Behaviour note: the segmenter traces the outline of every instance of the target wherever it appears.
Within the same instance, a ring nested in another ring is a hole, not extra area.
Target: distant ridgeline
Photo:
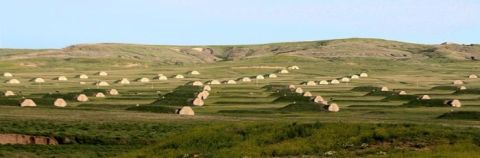
[[[476,60],[480,59],[480,45],[472,44],[466,45],[451,43],[444,43],[436,45],[427,45],[377,39],[370,39],[354,38],[352,39],[345,39],[318,41],[281,43],[250,45],[233,45],[211,46],[185,46],[151,45],[117,44],[110,43],[73,45],[62,49],[46,49],[38,50],[16,49],[0,49],[0,60],[30,59],[46,57],[51,58],[68,59],[72,60],[78,58],[109,58],[117,60],[121,59],[124,60],[148,61],[166,64],[207,63],[230,60],[235,60],[282,55],[315,58],[363,58],[368,57],[386,59],[413,59],[418,60],[436,58],[455,60]],[[140,65],[129,65],[132,66],[142,66]]]

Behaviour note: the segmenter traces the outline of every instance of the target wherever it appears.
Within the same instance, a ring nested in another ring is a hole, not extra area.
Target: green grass
[[[200,127],[171,137],[149,147],[132,152],[121,157],[181,157],[186,155],[190,157],[196,155],[202,157],[274,157],[297,156],[324,156],[328,153],[334,153],[334,157],[356,157],[375,156],[383,152],[403,154],[401,151],[407,151],[410,156],[425,155],[416,151],[429,151],[446,146],[469,146],[470,150],[464,151],[460,154],[469,155],[477,155],[480,148],[478,129],[469,129],[453,128],[423,125],[400,124],[396,125],[388,124],[346,124],[342,123],[326,124],[318,123],[239,123],[231,125],[212,125],[205,127]],[[451,149],[445,149],[444,153],[456,152]]]
[[[30,120],[22,121],[12,121],[2,120],[2,126],[0,130],[3,133],[20,133],[34,135],[53,136],[62,144],[79,144],[102,145],[116,145],[139,144],[148,144],[155,141],[155,139],[164,135],[168,132],[181,129],[180,126],[168,124],[128,123],[116,122],[102,123],[88,122],[90,121],[80,122],[62,121],[60,120],[57,122],[41,120],[35,121]]]

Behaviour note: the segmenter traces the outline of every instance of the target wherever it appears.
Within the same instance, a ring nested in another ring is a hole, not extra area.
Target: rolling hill
[[[349,39],[344,39],[317,41],[279,43],[252,45],[190,46],[150,45],[118,44],[111,43],[93,44],[84,44],[74,45],[61,49],[45,49],[39,50],[17,49],[0,49],[0,60],[4,60],[48,58],[107,58],[146,61],[150,61],[165,64],[192,63],[211,63],[219,61],[236,60],[251,58],[274,56],[279,55],[298,56],[310,58],[363,58],[367,57],[371,58],[394,59],[410,59],[419,60],[431,58],[440,58],[456,60],[475,60],[480,59],[480,45],[463,45],[451,43],[447,43],[436,45],[429,45],[409,43],[379,39],[353,38]]]

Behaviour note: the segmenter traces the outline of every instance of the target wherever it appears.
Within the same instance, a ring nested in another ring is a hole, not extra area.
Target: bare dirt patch
[[[19,134],[0,134],[0,144],[16,144],[27,145],[31,145],[35,144],[36,145],[58,145],[58,143],[56,139],[54,138],[42,136],[35,136]]]

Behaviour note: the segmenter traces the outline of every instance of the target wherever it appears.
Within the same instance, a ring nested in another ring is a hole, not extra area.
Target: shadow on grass
[[[173,107],[163,106],[157,106],[147,105],[143,105],[141,106],[136,106],[127,108],[126,110],[136,111],[143,112],[163,113],[169,113],[173,114],[175,113],[177,108]]]
[[[218,113],[233,114],[274,114],[279,112],[275,110],[277,109],[266,109],[264,110],[222,110],[218,111]]]
[[[21,103],[19,102],[23,99],[21,97],[13,96],[9,97],[0,97],[0,103],[1,103],[0,105],[5,106],[17,106]]]
[[[317,112],[326,111],[325,109],[325,105],[320,104],[312,102],[300,102],[298,103],[293,103],[279,109],[278,109],[279,111],[284,113],[295,112]]]
[[[196,86],[182,85],[173,90],[171,93],[168,93],[162,96],[156,101],[150,104],[157,106],[157,105],[170,106],[179,106],[188,105],[192,104],[189,101],[189,100],[196,97],[196,94],[202,90],[202,87],[198,86]]]
[[[359,87],[355,87],[351,89],[351,91],[364,92],[380,91],[381,88],[372,86],[357,86]]]
[[[480,94],[480,89],[468,89],[464,90],[458,90],[453,93],[453,94],[457,95],[468,94]]]
[[[471,120],[480,121],[480,112],[474,111],[458,111],[454,112],[449,112],[441,115],[436,118],[440,119],[459,120]]]
[[[430,89],[431,90],[448,90],[455,91],[459,88],[455,86],[437,86]]]
[[[445,100],[439,99],[434,99],[426,100],[414,99],[416,100],[412,100],[409,102],[404,104],[403,106],[408,107],[450,107],[445,104]]]
[[[202,87],[198,86],[184,85],[182,85],[173,90],[172,92],[162,96],[155,101],[150,104],[131,107],[127,108],[126,110],[138,111],[143,112],[166,113],[175,113],[177,109],[183,106],[192,104],[189,101],[189,100],[196,97],[196,94],[202,90]]]

